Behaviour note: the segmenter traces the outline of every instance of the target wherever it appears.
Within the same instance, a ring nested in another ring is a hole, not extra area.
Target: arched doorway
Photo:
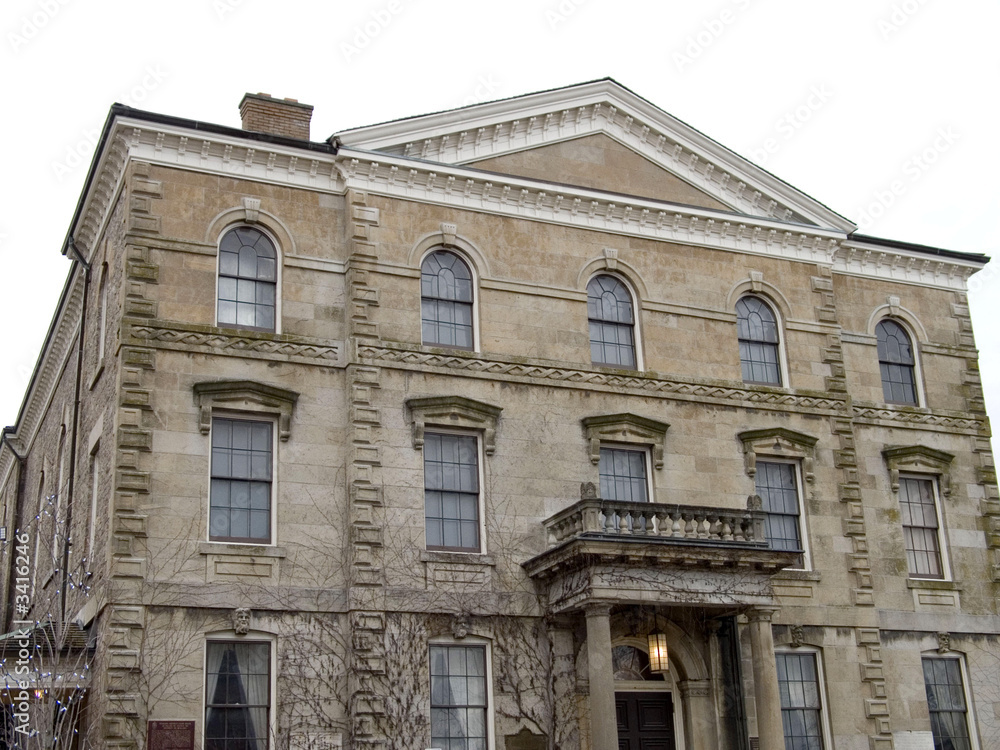
[[[619,750],[677,750],[684,747],[682,732],[683,722],[679,696],[671,673],[652,673],[645,642],[636,638],[623,638],[615,641],[612,646],[612,666],[615,682],[615,703]]]

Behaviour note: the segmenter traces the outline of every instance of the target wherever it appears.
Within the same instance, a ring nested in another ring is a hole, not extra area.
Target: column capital
[[[587,618],[600,616],[605,617],[610,617],[611,606],[609,603],[601,602],[591,602],[583,605],[583,610]]]
[[[750,610],[746,615],[749,622],[771,622],[773,615],[780,610],[776,607],[760,607]]]
[[[684,698],[706,698],[711,696],[711,690],[712,684],[710,679],[695,679],[683,681],[677,684],[681,693]]]

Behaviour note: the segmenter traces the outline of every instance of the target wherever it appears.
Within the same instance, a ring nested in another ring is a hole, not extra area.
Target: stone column
[[[585,606],[587,639],[590,720],[591,726],[591,750],[617,750],[618,747],[610,625],[610,606],[605,604],[592,604]]]
[[[785,746],[783,731],[779,691],[771,621],[775,609],[755,609],[748,614],[751,639],[752,661],[758,734],[760,747],[779,750]]]
[[[716,750],[719,746],[716,730],[716,718],[712,692],[711,680],[707,679],[682,681],[678,685],[684,704],[684,716],[689,718],[685,723],[687,747],[693,750]]]

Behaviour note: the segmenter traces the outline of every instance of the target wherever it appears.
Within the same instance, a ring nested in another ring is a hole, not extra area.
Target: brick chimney
[[[304,140],[310,140],[310,122],[314,106],[299,103],[296,99],[287,98],[283,99],[274,98],[265,93],[252,94],[247,92],[240,103],[240,111],[243,129]]]

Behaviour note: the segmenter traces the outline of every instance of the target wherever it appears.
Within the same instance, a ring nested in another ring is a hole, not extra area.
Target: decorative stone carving
[[[245,222],[252,224],[258,221],[261,202],[260,198],[244,197],[242,201],[245,213]]]
[[[457,640],[462,640],[468,635],[470,628],[470,620],[467,613],[462,613],[453,617],[451,623],[451,629],[453,637]]]
[[[881,451],[889,470],[891,487],[894,492],[898,492],[900,471],[904,473],[910,472],[933,474],[938,475],[940,493],[946,497],[951,495],[951,487],[950,466],[954,458],[953,454],[919,445],[912,446],[890,446]]]
[[[745,471],[751,478],[755,477],[757,456],[761,455],[777,457],[798,459],[801,463],[804,478],[806,482],[812,484],[815,480],[814,461],[817,438],[782,427],[740,432],[738,436],[743,444]]]
[[[581,483],[581,495],[580,493],[581,500],[594,500],[599,499],[599,496],[597,486],[592,482]]]
[[[886,299],[889,308],[889,312],[892,317],[899,317],[900,313],[900,297],[893,295],[889,295]]]
[[[613,248],[604,248],[603,252],[605,258],[606,268],[609,270],[614,270],[617,268],[618,258],[618,250]]]
[[[763,272],[753,270],[749,272],[749,276],[751,284],[751,289],[756,293],[762,292],[763,288]]]
[[[248,608],[235,608],[232,613],[233,627],[236,635],[245,635],[249,633],[251,620],[251,610]]]
[[[762,498],[758,495],[754,494],[747,497],[747,510],[754,511],[759,511],[763,510],[763,505]]]
[[[423,450],[425,425],[475,430],[483,433],[484,452],[488,455],[493,455],[496,445],[496,427],[502,408],[490,404],[459,396],[445,396],[441,397],[415,398],[406,401],[413,423],[412,427],[413,447],[417,450]]]
[[[441,232],[443,240],[443,244],[449,246],[454,246],[457,234],[457,225],[454,223],[442,222],[440,225]]]
[[[755,404],[781,411],[792,411],[830,415],[842,412],[845,407],[845,397],[802,395],[771,389],[736,388],[727,385],[665,380],[646,376],[625,376],[611,373],[508,361],[495,357],[485,359],[480,356],[456,351],[445,354],[424,352],[416,347],[394,344],[390,347],[360,344],[357,349],[359,357],[372,363],[390,362],[404,369],[441,368],[446,370],[484,372],[493,377],[503,376],[515,382],[518,378],[568,383],[575,387],[579,384],[603,386],[646,395],[651,393],[668,394],[683,401]]]
[[[803,626],[799,625],[792,625],[790,628],[790,642],[792,646],[796,648],[801,647],[804,643],[804,637]]]
[[[194,389],[196,404],[200,409],[199,424],[201,434],[210,434],[213,409],[221,408],[258,413],[278,414],[279,437],[283,441],[287,441],[290,435],[291,417],[298,396],[296,392],[252,381],[208,381],[194,384]]]
[[[937,647],[938,653],[944,654],[951,650],[950,633],[946,632],[937,632],[938,648]]]
[[[662,469],[664,464],[664,448],[666,432],[669,428],[669,424],[627,413],[615,414],[585,418],[581,420],[586,432],[591,460],[594,465],[599,464],[601,442],[632,443],[651,446],[655,468]]]

